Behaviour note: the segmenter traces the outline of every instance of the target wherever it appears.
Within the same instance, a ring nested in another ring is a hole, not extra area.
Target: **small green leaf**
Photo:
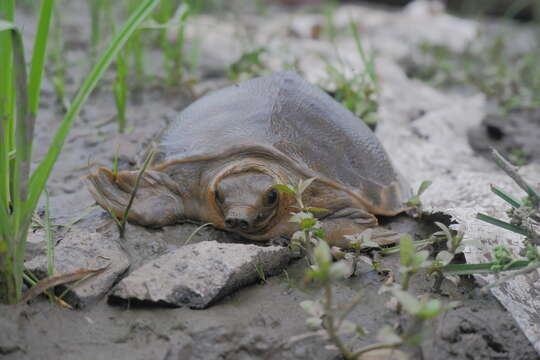
[[[312,234],[316,237],[320,238],[321,239],[325,239],[326,237],[326,235],[323,229],[321,228],[314,228],[316,229],[312,229]]]
[[[412,260],[416,250],[411,236],[407,234],[407,235],[402,236],[400,239],[400,257],[401,265],[405,267],[411,266]]]
[[[376,338],[380,342],[386,344],[393,345],[397,345],[402,343],[402,339],[394,330],[391,326],[387,325],[384,325],[379,331]]]
[[[302,230],[309,230],[311,229],[317,224],[318,220],[313,218],[304,218],[306,219],[302,219],[300,223],[300,226]]]
[[[315,259],[317,264],[322,267],[322,266],[326,266],[330,264],[332,260],[330,249],[326,241],[319,241],[318,245],[315,247],[314,252],[314,257]]]
[[[301,302],[299,304],[306,313],[314,317],[318,317],[319,318],[324,314],[324,310],[322,305],[321,303],[317,301],[306,300]]]
[[[421,183],[417,192],[417,196],[419,197],[432,185],[432,181],[426,180]]]
[[[444,310],[442,305],[440,301],[436,299],[432,299],[425,302],[427,303],[422,304],[420,311],[415,315],[423,319],[430,319],[438,315]]]
[[[314,177],[300,182],[298,186],[298,192],[299,194],[303,194],[306,189],[316,180],[316,177]]]
[[[330,266],[329,275],[332,279],[336,279],[343,278],[351,274],[352,273],[352,269],[350,264],[342,260],[339,261],[334,263]]]
[[[425,264],[426,261],[429,256],[429,251],[427,250],[422,250],[415,254],[413,257],[411,266],[418,267],[422,267],[427,265],[429,264]]]
[[[436,260],[440,262],[444,265],[445,265],[449,264],[452,260],[454,256],[452,254],[445,250],[439,252],[436,257]]]
[[[285,185],[281,184],[276,184],[272,186],[274,188],[285,193],[291,194],[294,195],[294,190]]]
[[[303,210],[308,211],[314,213],[330,212],[329,211],[329,210],[324,208],[312,207],[308,207],[301,210]]]
[[[417,315],[421,311],[422,307],[421,303],[416,297],[409,293],[405,291],[398,289],[393,289],[392,292],[404,309],[407,312],[412,315]]]
[[[320,318],[315,317],[311,317],[306,319],[306,324],[309,329],[314,331],[320,329],[322,325],[322,319]]]
[[[446,245],[448,249],[452,249],[453,245],[453,237],[451,233],[449,228],[444,224],[439,222],[435,222],[435,226],[436,224],[441,230],[445,236],[447,240],[447,244]]]

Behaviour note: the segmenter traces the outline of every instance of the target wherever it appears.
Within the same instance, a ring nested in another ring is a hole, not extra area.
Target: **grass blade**
[[[29,88],[29,99],[30,111],[35,117],[38,111],[41,85],[42,76],[43,74],[50,27],[51,20],[54,7],[54,0],[44,0],[42,3],[33,51],[28,88]]]
[[[54,276],[54,242],[50,217],[50,209],[49,194],[46,188],[44,192],[45,196],[45,221],[47,252],[47,272],[49,277]]]
[[[114,37],[109,46],[84,81],[71,104],[71,106],[62,122],[53,139],[52,144],[47,154],[32,175],[30,182],[30,186],[31,190],[27,210],[29,211],[35,208],[49,176],[62,149],[69,130],[87,98],[95,87],[99,80],[129,37],[137,28],[140,23],[146,18],[159,2],[159,0],[145,0],[133,13],[121,29]]]
[[[493,158],[496,163],[502,170],[506,172],[509,177],[513,179],[516,184],[527,193],[532,203],[536,206],[540,206],[540,196],[536,192],[518,173],[517,168],[512,165],[496,150],[492,148],[492,154]]]
[[[450,264],[440,268],[440,270],[446,274],[453,275],[467,275],[483,273],[493,273],[492,266],[497,264],[493,262],[488,263],[474,264]],[[500,271],[509,271],[522,269],[527,267],[530,263],[530,261],[524,260],[517,260],[512,263],[506,268]]]
[[[9,209],[10,197],[10,168],[9,153],[13,150],[14,108],[13,90],[12,63],[12,59],[11,34],[8,32],[0,32],[0,70],[0,103],[0,134],[2,141],[0,141],[0,202],[2,202],[0,209],[1,210],[0,217],[7,217],[8,213],[4,209]],[[14,0],[0,0],[0,20],[5,25],[14,20]]]
[[[8,262],[10,267],[9,272],[14,284],[15,298],[19,299],[21,295],[24,255],[26,245],[27,231],[31,218],[26,217],[23,209],[27,196],[27,188],[30,168],[32,133],[34,118],[28,111],[27,82],[26,66],[22,36],[13,23],[0,21],[0,32],[9,31],[11,35],[11,45],[13,60],[13,74],[16,105],[15,147],[16,153],[13,167],[8,174],[3,174],[11,184],[9,191],[11,199],[11,213],[7,215],[10,219],[9,228],[5,229],[2,236],[9,243],[10,253],[6,256],[12,258]],[[13,298],[13,294],[9,294],[8,298]],[[11,137],[8,133],[7,138]]]
[[[151,149],[146,158],[137,176],[135,184],[130,196],[129,201],[125,209],[121,220],[119,224],[119,228],[120,238],[124,238],[125,231],[125,227],[127,222],[128,215],[131,208],[136,195],[138,189],[140,185],[140,182],[147,168],[151,162],[153,158],[155,153],[155,149]]]
[[[494,185],[490,185],[491,191],[511,205],[512,207],[517,208],[521,207],[522,206],[521,202]]]
[[[68,273],[62,274],[55,276],[46,278],[40,281],[28,291],[26,292],[24,297],[22,298],[21,303],[24,303],[53,287],[77,281],[82,279],[90,275],[96,275],[102,272],[107,269],[108,266],[97,269],[83,269]]]
[[[505,229],[522,235],[526,236],[530,235],[528,230],[523,228],[506,222],[482,213],[478,213],[476,217],[478,219],[491,224]]]

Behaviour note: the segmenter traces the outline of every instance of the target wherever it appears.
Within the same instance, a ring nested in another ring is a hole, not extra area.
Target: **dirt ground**
[[[302,280],[306,267],[304,260],[297,260],[280,274],[230,295],[205,310],[193,310],[188,308],[142,307],[108,304],[106,298],[84,309],[68,310],[41,298],[17,307],[0,306],[0,357],[4,359],[231,359],[338,359],[336,353],[327,349],[321,340],[309,339],[293,344],[289,342],[291,337],[307,332],[305,322],[306,316],[299,306],[300,301],[317,297],[318,290],[303,286]],[[91,97],[73,128],[48,184],[53,224],[65,224],[84,213],[82,220],[66,231],[95,230],[112,241],[118,241],[116,230],[102,210],[96,206],[80,180],[95,163],[112,168],[115,150],[119,148],[121,168],[131,168],[144,145],[194,98],[184,89],[161,86],[154,82],[144,88],[141,94],[128,105],[129,132],[118,136],[114,120],[115,107],[108,77]],[[473,278],[465,278],[459,287],[444,283],[442,294],[432,295],[445,301],[458,299],[462,305],[449,311],[432,323],[416,356],[427,360],[468,359],[496,359],[527,360],[540,358],[509,314],[491,294],[481,294]],[[366,328],[369,333],[358,345],[362,346],[373,342],[378,329],[397,320],[395,313],[386,307],[387,296],[376,293],[386,276],[367,269],[336,287],[336,299],[343,301],[352,298],[359,290],[365,297],[351,315],[351,320]],[[128,225],[124,246],[132,262],[130,270],[136,269],[145,261],[181,245],[198,225],[185,224],[158,230],[150,230]],[[88,45],[89,17],[86,12],[77,10],[81,2],[72,1],[63,11],[65,21],[66,57],[70,60],[68,91],[74,90],[86,65],[83,61]],[[45,81],[39,116],[36,129],[35,158],[36,164],[44,153],[62,114],[49,81]],[[401,216],[388,221],[387,226],[400,230],[406,229],[420,239],[434,231],[432,226]],[[516,121],[499,131],[524,137],[530,136],[529,127],[538,133],[538,123]],[[203,229],[194,237],[194,241],[212,240],[233,241],[226,233],[211,229]],[[20,12],[18,22],[24,25],[26,45],[31,43],[35,17],[27,12]],[[417,294],[430,292],[433,280],[420,273],[412,285]],[[383,257],[383,267],[398,271],[399,256]],[[223,81],[223,73],[217,78],[202,78],[208,88],[220,86]],[[490,121],[487,141],[500,141]],[[57,242],[62,240],[66,228],[56,227],[55,238]],[[149,59],[150,67],[159,68],[160,59]],[[473,141],[476,147],[484,147],[481,141]]]

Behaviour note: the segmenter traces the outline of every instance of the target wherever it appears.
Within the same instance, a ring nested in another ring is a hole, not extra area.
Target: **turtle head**
[[[239,173],[232,173],[222,178],[216,185],[214,193],[216,202],[221,210],[225,228],[229,230],[245,233],[251,233],[256,232],[264,228],[271,220],[277,212],[279,201],[279,195],[277,190],[272,187],[276,182],[273,177],[258,171],[247,171]]]

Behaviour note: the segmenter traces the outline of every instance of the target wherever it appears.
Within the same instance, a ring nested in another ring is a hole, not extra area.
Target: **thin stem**
[[[540,197],[532,187],[528,185],[526,181],[520,176],[518,172],[518,168],[509,163],[496,149],[492,149],[492,155],[494,160],[501,169],[510,177],[515,181],[515,183],[527,193],[531,201],[534,205],[536,207],[540,206]]]
[[[49,194],[47,189],[44,189],[45,199],[45,225],[47,240],[47,272],[49,277],[54,275],[54,242],[51,223],[50,218],[50,207]]]
[[[325,294],[325,301],[326,329],[329,337],[333,344],[337,347],[341,354],[347,359],[354,359],[349,351],[341,341],[336,333],[335,325],[334,321],[332,301],[332,292],[331,283],[329,280],[325,280],[324,286]]]
[[[489,289],[500,286],[501,285],[507,281],[510,280],[519,275],[523,275],[531,272],[535,270],[540,268],[540,261],[534,261],[524,268],[511,273],[498,279],[498,280],[490,284],[484,286],[480,291],[485,292]]]
[[[138,189],[143,175],[154,156],[155,152],[155,149],[151,149],[144,163],[137,176],[135,184],[130,196],[129,202],[124,211],[124,213],[119,225],[120,238],[124,238],[125,232],[125,228],[127,221],[128,215]]]
[[[364,347],[362,348],[350,355],[349,359],[355,359],[359,357],[361,355],[367,353],[371,351],[382,349],[394,348],[397,346],[402,344],[398,343],[400,344],[379,343],[375,343]]]

